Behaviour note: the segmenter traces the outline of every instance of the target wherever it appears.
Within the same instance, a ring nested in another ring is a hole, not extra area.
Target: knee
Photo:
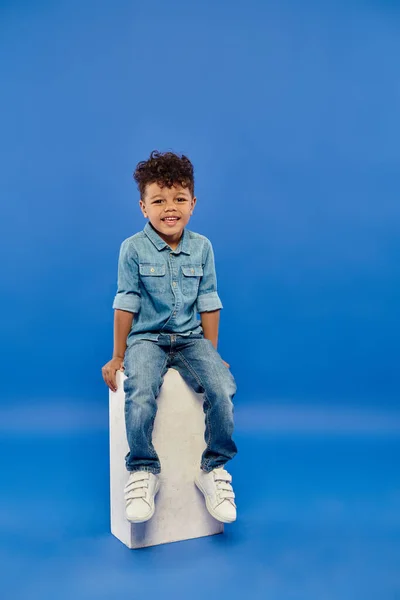
[[[229,368],[226,368],[224,372],[223,385],[227,391],[228,394],[233,395],[236,393],[237,389],[236,381]]]
[[[237,390],[236,382],[233,376],[228,369],[225,369],[222,375],[216,379],[213,383],[213,389],[212,391],[215,396],[219,398],[227,401],[231,401]]]

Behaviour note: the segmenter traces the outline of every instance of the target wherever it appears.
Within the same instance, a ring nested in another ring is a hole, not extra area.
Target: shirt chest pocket
[[[164,293],[166,286],[166,264],[143,263],[139,263],[139,268],[140,278],[143,286],[148,292],[155,293]]]
[[[200,280],[203,274],[203,269],[201,265],[187,265],[181,267],[182,273],[182,284],[181,288],[184,295],[190,296],[197,295],[198,290],[199,286]]]

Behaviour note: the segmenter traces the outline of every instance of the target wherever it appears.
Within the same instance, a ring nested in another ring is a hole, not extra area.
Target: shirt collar
[[[153,227],[150,222],[147,222],[144,228],[144,232],[157,249],[160,251],[169,246],[158,234],[156,230]],[[182,252],[190,255],[190,244],[189,235],[185,228],[178,246],[173,252]]]

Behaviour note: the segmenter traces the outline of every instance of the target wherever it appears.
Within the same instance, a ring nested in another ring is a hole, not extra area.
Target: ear
[[[145,204],[142,199],[139,202],[140,207],[145,218],[147,218],[148,217],[146,208]]]
[[[193,197],[192,202],[191,210],[191,214],[193,214],[193,211],[197,201],[197,198],[195,197]]]

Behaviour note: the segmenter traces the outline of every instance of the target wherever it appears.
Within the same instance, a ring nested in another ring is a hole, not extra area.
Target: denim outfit
[[[206,237],[185,229],[178,247],[174,250],[163,240],[148,221],[144,230],[123,241],[120,249],[118,267],[118,287],[112,308],[135,313],[124,357],[125,378],[124,382],[126,431],[130,451],[125,458],[127,471],[146,470],[158,474],[161,470],[160,462],[152,443],[152,433],[157,410],[157,399],[165,374],[170,367],[176,369],[189,386],[198,393],[204,393],[205,433],[206,447],[200,461],[201,468],[208,472],[232,459],[238,451],[232,438],[234,409],[232,400],[236,392],[235,379],[210,341],[205,338],[197,313],[222,309],[222,304],[218,295],[212,244]]]

